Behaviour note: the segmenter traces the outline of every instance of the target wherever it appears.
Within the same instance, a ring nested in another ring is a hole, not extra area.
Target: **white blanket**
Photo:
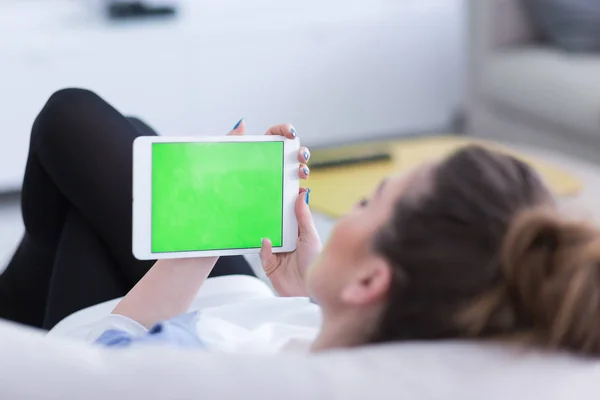
[[[565,356],[515,352],[500,346],[451,343],[424,344],[398,344],[313,355],[282,353],[275,355],[230,355],[156,347],[114,350],[90,346],[78,341],[47,337],[42,333],[0,322],[0,398],[13,400],[46,399],[74,400],[127,399],[161,400],[174,399],[220,399],[353,400],[378,399],[429,400],[516,400],[597,400],[600,392],[600,364]]]

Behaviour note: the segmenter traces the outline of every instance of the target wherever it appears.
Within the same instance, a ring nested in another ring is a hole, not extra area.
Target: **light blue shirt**
[[[145,335],[137,336],[125,331],[116,329],[110,329],[105,331],[96,339],[95,343],[108,347],[124,348],[139,344],[167,344],[178,347],[191,348],[206,348],[205,344],[196,336],[196,324],[200,316],[200,312],[196,311],[191,313],[182,314],[170,320],[156,324]]]

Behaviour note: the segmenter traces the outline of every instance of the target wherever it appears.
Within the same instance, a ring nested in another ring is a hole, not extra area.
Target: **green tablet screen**
[[[283,214],[283,142],[256,142],[152,143],[151,250],[155,253],[252,248],[260,247],[262,237],[271,239],[274,247],[282,246]]]

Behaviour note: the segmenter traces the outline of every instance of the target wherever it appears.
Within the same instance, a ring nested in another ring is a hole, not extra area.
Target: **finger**
[[[318,234],[316,229],[308,203],[310,198],[310,190],[308,189],[304,192],[299,194],[296,201],[295,206],[295,211],[298,222],[299,234],[301,238],[308,239],[312,239],[319,240]]]
[[[310,152],[308,148],[306,147],[301,147],[299,150],[298,157],[298,161],[302,163],[307,163],[310,158]]]
[[[310,172],[309,168],[305,165],[307,164],[300,164],[299,169],[298,175],[300,179],[308,179]]]
[[[308,188],[304,187],[300,187],[299,190],[299,194],[306,193],[308,190]]]
[[[294,127],[290,124],[282,124],[271,127],[267,130],[266,135],[270,135],[283,136],[290,139],[295,139],[297,135],[296,136],[296,131]]]
[[[259,254],[261,262],[264,268],[265,265],[266,266],[269,260],[272,255],[272,244],[271,240],[267,239],[262,239],[262,243],[260,252]]]
[[[235,125],[233,128],[227,135],[234,136],[244,135],[246,127],[244,118],[241,118]]]

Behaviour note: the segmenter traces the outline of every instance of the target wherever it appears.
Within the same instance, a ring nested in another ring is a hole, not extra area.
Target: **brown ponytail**
[[[503,246],[501,265],[510,299],[512,300],[517,324],[526,329],[530,328],[534,339],[542,345],[553,348],[561,348],[587,354],[600,354],[600,233],[590,225],[565,220],[553,209],[539,209],[525,212],[518,216],[511,225]]]
[[[600,234],[591,225],[565,220],[552,207],[525,211],[519,214],[510,225],[501,250],[499,283],[479,296],[458,314],[457,322],[469,337],[519,336],[532,344],[553,349],[562,349],[586,355],[600,355]]]

